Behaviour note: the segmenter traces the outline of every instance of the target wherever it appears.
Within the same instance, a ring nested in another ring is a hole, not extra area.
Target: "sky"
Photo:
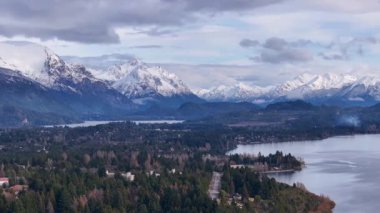
[[[197,89],[206,88],[223,84],[231,85],[241,82],[250,85],[266,86],[278,83],[304,73],[324,73],[328,72],[341,73],[380,73],[380,4],[379,0],[220,0],[41,0],[37,1],[23,0],[1,0],[0,5],[0,41],[30,41],[44,45],[63,56],[92,57],[101,59],[105,56],[116,55],[122,59],[137,57],[148,63],[160,64],[183,79],[190,87]]]

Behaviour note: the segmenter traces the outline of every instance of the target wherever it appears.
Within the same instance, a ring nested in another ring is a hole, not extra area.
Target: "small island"
[[[303,159],[297,159],[290,154],[284,155],[282,152],[278,151],[274,154],[269,154],[268,156],[264,156],[259,153],[259,156],[249,155],[241,155],[235,154],[230,156],[230,168],[244,168],[246,167],[250,169],[255,172],[262,173],[276,173],[293,172],[301,170],[304,165]]]

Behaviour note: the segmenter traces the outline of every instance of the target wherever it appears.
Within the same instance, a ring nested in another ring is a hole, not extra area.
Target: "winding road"
[[[212,200],[215,200],[219,198],[220,191],[221,187],[221,180],[222,174],[217,172],[213,172],[212,180],[211,180],[208,192],[209,195]]]

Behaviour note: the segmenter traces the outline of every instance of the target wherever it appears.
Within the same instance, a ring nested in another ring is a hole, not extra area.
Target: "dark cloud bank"
[[[302,39],[292,41],[288,41],[282,38],[275,37],[271,37],[262,42],[250,39],[242,39],[239,44],[243,48],[252,49],[256,50],[256,55],[249,58],[254,61],[274,64],[287,63],[296,63],[313,61],[316,56],[326,61],[348,60],[355,56],[363,56],[366,52],[366,48],[370,45],[375,45],[380,44],[380,41],[376,38],[370,37],[354,38],[347,41],[333,41],[328,45],[324,45],[310,40]],[[316,53],[316,49],[320,50],[322,52]]]
[[[308,50],[306,47],[310,44],[312,44],[312,42],[308,40],[298,40],[293,42],[289,42],[282,38],[272,37],[273,38],[268,38],[265,42],[261,43],[259,41],[255,40],[248,39],[244,39],[239,43],[241,47],[246,48],[253,48],[258,49],[259,53],[258,55],[250,58],[252,60],[258,62],[262,62],[276,64],[288,62],[289,63],[305,62],[313,60],[313,55],[312,51]]]
[[[229,11],[249,10],[250,9],[280,2],[281,0],[53,0],[40,0],[36,1],[26,0],[2,0],[0,3],[0,34],[7,37],[22,35],[29,37],[35,37],[43,39],[49,39],[56,38],[62,40],[86,43],[119,43],[119,37],[115,32],[115,28],[126,26],[176,26],[185,24],[189,21],[193,21],[198,13],[214,13]]]

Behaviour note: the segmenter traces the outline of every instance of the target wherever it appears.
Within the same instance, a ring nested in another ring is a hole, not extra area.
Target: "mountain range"
[[[231,86],[224,85],[209,89],[204,89],[193,93],[189,87],[174,74],[169,72],[160,66],[147,64],[135,58],[129,59],[122,63],[113,64],[106,67],[81,65],[59,56],[47,48],[30,42],[0,42],[0,126],[18,126],[26,124],[38,125],[73,122],[82,120],[119,119],[136,116],[140,118],[158,118],[162,116],[176,118],[199,117],[242,110],[247,111],[256,109],[258,105],[266,105],[277,102],[299,99],[318,105],[361,106],[368,106],[380,102],[380,79],[373,76],[362,76],[351,74],[304,74],[276,86],[261,87],[255,86],[249,86],[242,83]]]
[[[192,102],[199,103],[204,101],[193,94],[187,86],[176,76],[157,66],[150,66],[138,60],[129,61],[124,64],[114,65],[103,71],[89,69],[81,65],[68,63],[56,54],[47,48],[36,44],[25,42],[1,42],[0,47],[0,80],[1,84],[0,103],[0,123],[15,124],[33,122],[33,124],[56,123],[69,122],[77,120],[96,119],[121,119],[128,115],[154,107],[177,108],[185,102]],[[30,117],[36,118],[31,122]]]
[[[375,104],[380,101],[380,78],[373,76],[360,76],[352,74],[335,74],[329,73],[317,75],[318,74],[309,74],[305,73],[296,77],[293,79],[280,84],[276,86],[262,87],[253,87],[240,83],[234,86],[220,86],[205,90],[205,89],[197,91],[196,94],[200,97],[209,101],[246,101],[261,104],[267,104],[282,101],[299,99],[316,104],[321,104],[347,106],[367,106]]]

